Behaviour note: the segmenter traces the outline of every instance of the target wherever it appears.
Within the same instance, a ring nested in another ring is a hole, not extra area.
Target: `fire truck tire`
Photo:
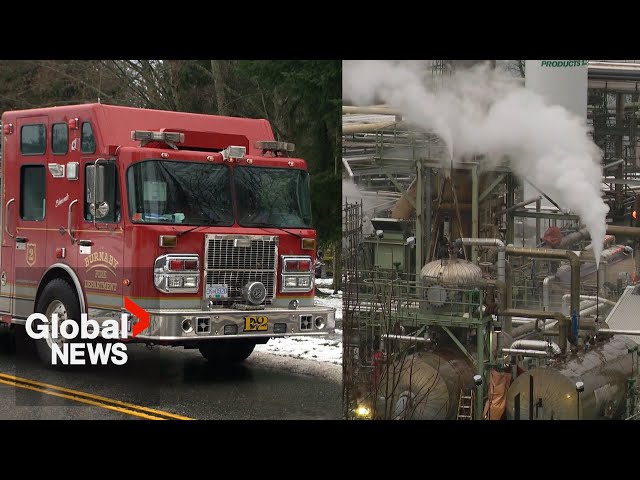
[[[36,312],[44,313],[49,319],[53,313],[58,313],[59,323],[66,319],[75,319],[79,324],[80,318],[80,309],[78,300],[75,291],[65,280],[57,278],[50,281],[44,288],[37,303]],[[53,340],[49,338],[35,340],[36,350],[40,359],[46,366],[59,368],[63,367],[60,365],[52,365],[52,349],[51,344]],[[33,327],[37,326],[37,321]],[[73,340],[63,340],[66,342]],[[64,339],[60,338],[60,342]]]
[[[200,353],[210,362],[215,363],[240,363],[250,356],[256,345],[256,341],[236,340],[229,341],[213,341],[199,346]]]

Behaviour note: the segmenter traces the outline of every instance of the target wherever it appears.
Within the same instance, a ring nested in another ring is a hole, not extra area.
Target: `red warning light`
[[[632,213],[632,218],[635,220],[637,220],[638,216],[637,212],[635,209]]]

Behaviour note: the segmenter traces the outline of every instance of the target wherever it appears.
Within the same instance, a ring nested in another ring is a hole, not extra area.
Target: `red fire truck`
[[[269,123],[264,120],[132,108],[100,104],[88,104],[5,112],[2,116],[2,247],[0,251],[0,322],[23,326],[31,313],[58,314],[59,320],[80,318],[82,312],[99,323],[122,316],[125,296],[150,313],[150,326],[129,341],[196,348],[210,361],[243,361],[255,347],[273,337],[328,334],[335,328],[334,309],[314,306],[314,270],[316,235],[311,223],[309,177],[304,160],[288,157],[294,145],[276,141]],[[41,360],[50,365],[52,342],[65,342],[50,335],[35,342]],[[129,316],[128,331],[139,319]]]

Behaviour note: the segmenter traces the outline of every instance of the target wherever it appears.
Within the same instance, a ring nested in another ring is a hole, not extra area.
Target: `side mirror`
[[[87,196],[86,200],[89,205],[90,211],[94,218],[102,218],[108,214],[109,210],[109,206],[105,200],[105,165],[94,165],[96,164],[87,166],[86,173],[86,188]]]

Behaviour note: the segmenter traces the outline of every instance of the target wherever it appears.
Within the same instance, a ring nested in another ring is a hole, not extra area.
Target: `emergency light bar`
[[[141,146],[144,146],[148,143],[154,141],[162,142],[166,143],[175,149],[175,143],[183,143],[185,139],[184,133],[174,132],[167,132],[145,131],[135,130],[131,132],[131,139],[134,140],[141,141]]]
[[[273,141],[256,141],[254,145],[256,149],[262,149],[263,151],[286,152],[293,152],[295,149],[295,144],[287,142]]]

